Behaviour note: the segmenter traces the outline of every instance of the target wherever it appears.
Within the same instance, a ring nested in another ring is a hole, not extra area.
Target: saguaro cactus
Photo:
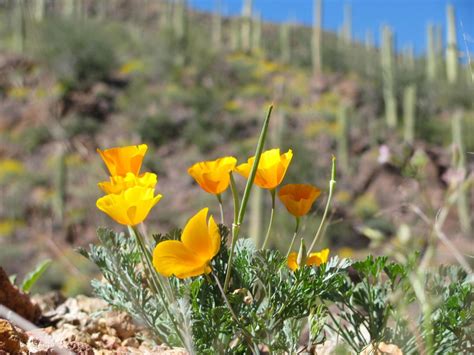
[[[260,14],[261,13],[255,13],[253,22],[252,41],[252,51],[257,51],[262,49],[262,44],[261,40],[262,34],[262,18]]]
[[[54,206],[53,211],[54,211],[55,221],[56,225],[62,226],[64,221],[66,204],[67,186],[67,166],[66,162],[67,156],[67,150],[64,144],[60,143],[58,151],[57,163],[57,167],[55,179],[55,190],[56,190]]]
[[[241,46],[244,51],[249,52],[251,48],[252,24],[252,14],[253,0],[245,0],[242,11],[241,34]]]
[[[427,28],[427,51],[426,56],[427,60],[426,71],[427,78],[432,81],[436,79],[437,65],[437,56],[435,43],[435,39],[434,26],[430,23]]]
[[[231,19],[230,28],[230,46],[232,51],[237,51],[240,47],[240,27],[239,29],[240,23],[240,18],[238,17],[234,17],[236,18]]]
[[[44,7],[45,5],[44,0],[36,0],[36,1],[34,4],[34,10],[33,8],[34,13],[34,17],[37,22],[41,22],[43,20],[44,16]]]
[[[436,25],[435,28],[435,49],[436,55],[439,62],[440,57],[443,57],[443,30],[441,25]]]
[[[218,1],[212,18],[212,41],[214,49],[217,51],[221,48],[222,36],[222,26],[221,5],[220,1]]]
[[[404,89],[403,104],[404,129],[404,140],[409,143],[413,143],[415,136],[416,112],[416,84],[411,84]]]
[[[385,107],[385,116],[388,127],[393,128],[397,126],[397,105],[395,91],[395,79],[393,38],[393,34],[391,30],[388,26],[384,26],[382,30],[381,62],[382,66],[383,82],[383,92]]]
[[[159,24],[160,30],[166,31],[172,28],[173,12],[173,6],[171,2],[169,1],[165,1],[162,3],[160,3],[160,10]]]
[[[20,43],[21,51],[24,52],[26,51],[27,31],[28,7],[27,9],[28,4],[27,4],[26,0],[20,0],[20,21],[21,41]]]
[[[409,44],[404,47],[403,54],[403,61],[405,66],[409,71],[413,71],[415,67],[414,49],[413,44]]]
[[[291,60],[291,26],[289,23],[285,23],[280,26],[280,60],[284,63],[288,64]]]
[[[178,56],[177,56],[176,60],[180,65],[184,65],[187,59],[184,50],[186,46],[187,42],[186,34],[187,30],[187,0],[176,0],[174,9],[173,10],[173,29],[176,42],[178,43],[181,49]]]
[[[181,42],[184,41],[186,33],[186,0],[176,0],[174,9],[173,14],[173,27],[176,39]]]
[[[79,6],[78,1],[74,2],[74,0],[64,0],[62,3],[62,12],[63,16],[68,17],[74,17],[74,15],[79,11],[76,11],[76,7]]]
[[[345,4],[344,9],[344,16],[342,33],[344,41],[347,43],[351,43],[352,41],[352,9],[350,4]]]
[[[458,171],[465,174],[467,170],[467,166],[465,152],[465,148],[462,135],[463,129],[463,125],[462,121],[463,117],[462,111],[459,110],[455,112],[452,121],[452,131],[454,151],[453,158],[453,167],[456,167]],[[457,200],[457,207],[458,215],[461,227],[464,233],[468,234],[472,231],[471,220],[471,215],[469,209],[469,192],[470,190],[465,187],[460,190]]]
[[[365,62],[366,60],[365,71],[367,76],[371,76],[374,72],[374,64],[372,58],[373,60],[374,50],[374,42],[373,33],[369,30],[367,30],[365,34],[365,45],[366,57]]]
[[[312,43],[312,55],[313,73],[317,74],[321,73],[322,69],[322,53],[321,49],[322,27],[322,13],[323,9],[322,0],[314,0],[313,6],[314,8],[313,20]]]
[[[458,71],[458,56],[457,41],[456,26],[454,9],[452,5],[448,5],[446,10],[447,20],[447,37],[446,60],[446,67],[448,82],[450,83],[454,83],[457,81]]]

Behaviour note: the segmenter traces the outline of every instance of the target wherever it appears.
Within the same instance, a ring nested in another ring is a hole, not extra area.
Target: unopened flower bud
[[[305,265],[306,263],[307,253],[304,241],[304,240],[302,237],[300,244],[300,246],[297,259],[297,264],[300,265]]]

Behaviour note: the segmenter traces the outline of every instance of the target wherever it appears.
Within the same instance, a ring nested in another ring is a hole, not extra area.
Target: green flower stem
[[[275,206],[275,197],[276,189],[271,189],[273,190],[270,190],[272,201],[272,206],[269,224],[263,244],[261,248],[262,250],[265,249],[266,246],[268,242],[273,221]]]
[[[310,254],[315,246],[320,234],[322,230],[322,228],[327,217],[327,215],[332,198],[333,193],[336,185],[336,165],[335,163],[336,159],[333,155],[332,159],[331,178],[331,179],[329,183],[329,193],[325,209],[323,215],[322,219],[319,226],[314,238],[309,248],[308,249],[308,255]]]
[[[258,165],[263,151],[271,115],[273,109],[273,105],[270,105],[268,109],[267,115],[262,128],[256,150],[255,157],[246,185],[238,214],[234,214],[238,217],[234,221],[232,227],[232,239],[231,246],[224,285],[223,292],[227,292],[228,287],[230,280],[233,257],[236,242],[238,238],[240,230],[240,227],[243,222],[250,194],[256,174]],[[236,201],[236,193],[233,192],[234,197],[234,204]],[[235,190],[235,182],[233,187],[233,191]],[[233,179],[231,181],[232,184]]]
[[[238,222],[239,224],[243,223],[244,218],[250,194],[255,178],[260,160],[263,150],[265,142],[271,115],[273,109],[273,105],[270,105],[261,132],[258,142],[256,150],[254,162],[251,169],[244,192],[242,202],[240,206],[238,218]]]
[[[128,226],[129,234],[136,239],[138,247],[139,247],[141,256],[145,259],[144,267],[151,280],[150,285],[155,294],[156,294],[160,297],[165,310],[167,314],[171,321],[176,333],[181,341],[183,346],[187,346],[185,340],[169,308],[170,300],[167,300],[163,292],[164,288],[158,277],[155,270],[153,266],[151,254],[144,242],[143,237],[135,226]]]
[[[219,203],[220,210],[221,224],[225,225],[224,217],[223,204],[221,194],[217,194],[216,196]]]
[[[233,319],[237,324],[241,330],[245,340],[247,344],[252,352],[253,353],[255,353],[255,349],[259,349],[258,348],[254,342],[252,336],[245,328],[241,323],[238,318],[233,309],[227,297],[225,292],[222,287],[217,276],[213,273],[211,273],[213,276],[220,291],[224,301],[226,305],[230,312],[231,316]]]
[[[289,255],[290,254],[294,244],[299,228],[300,223],[300,219],[299,217],[295,217],[296,222],[295,231],[289,247],[286,256],[287,259]]]
[[[234,177],[232,171],[230,174],[230,183],[233,200],[234,210],[234,223],[236,223],[238,218],[238,214],[239,198],[238,194]]]

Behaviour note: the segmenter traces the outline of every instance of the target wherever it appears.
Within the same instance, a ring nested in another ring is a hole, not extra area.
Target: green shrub
[[[182,126],[181,124],[173,120],[168,114],[164,113],[160,113],[153,116],[148,116],[140,120],[139,120],[137,129],[142,139],[142,140],[151,142],[157,146],[160,146],[167,143],[171,140],[176,138],[179,136]]]
[[[83,20],[79,22],[61,19],[47,20],[40,28],[40,45],[37,49],[38,54],[58,76],[67,89],[76,88],[86,88],[93,82],[106,79],[117,66],[118,62],[115,44],[119,40],[117,31],[113,31],[99,22]]]

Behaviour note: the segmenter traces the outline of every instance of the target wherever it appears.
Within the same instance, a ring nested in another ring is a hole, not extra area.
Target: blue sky
[[[422,53],[425,49],[427,23],[441,24],[443,30],[443,34],[445,38],[446,22],[445,8],[449,2],[454,5],[457,18],[458,42],[461,52],[466,50],[465,39],[472,58],[474,50],[474,0],[338,0],[323,0],[324,7],[323,28],[335,31],[342,25],[344,4],[350,4],[352,8],[352,16],[353,36],[357,39],[363,39],[367,30],[373,31],[376,43],[379,43],[379,32],[381,25],[386,24],[393,28],[396,35],[396,46],[400,49],[409,44],[413,44],[417,53]],[[254,9],[262,14],[264,20],[275,22],[282,22],[290,20],[311,25],[312,19],[312,8],[313,0],[254,0]],[[206,11],[212,11],[216,5],[220,1],[223,13],[229,15],[239,14],[244,0],[189,0],[190,5],[195,8]]]

